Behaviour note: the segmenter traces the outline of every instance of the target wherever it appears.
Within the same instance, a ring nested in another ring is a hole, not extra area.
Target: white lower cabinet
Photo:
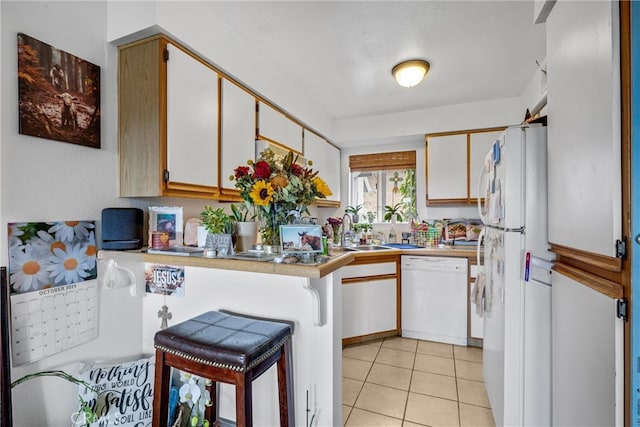
[[[367,335],[396,329],[396,297],[397,279],[385,279],[354,283],[343,284],[343,338]]]
[[[342,269],[342,338],[348,338],[359,337],[383,332],[396,331],[398,318],[397,296],[398,291],[397,262],[382,262],[347,266]]]

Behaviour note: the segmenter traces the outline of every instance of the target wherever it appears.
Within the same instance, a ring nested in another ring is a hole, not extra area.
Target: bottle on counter
[[[394,226],[392,225],[389,231],[388,238],[388,243],[397,243],[396,231],[395,230]]]

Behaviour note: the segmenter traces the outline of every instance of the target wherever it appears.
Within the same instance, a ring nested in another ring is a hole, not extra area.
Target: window
[[[383,153],[350,156],[350,205],[363,208],[358,212],[360,221],[381,222],[390,218],[390,209],[394,209],[398,216],[398,220],[406,222],[412,217],[416,217],[415,151]]]

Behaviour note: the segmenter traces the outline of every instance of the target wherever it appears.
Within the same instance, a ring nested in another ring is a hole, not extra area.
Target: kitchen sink
[[[356,246],[344,247],[345,250],[356,251],[367,251],[384,250],[388,250],[393,248],[391,248],[386,246],[378,245],[358,245]]]

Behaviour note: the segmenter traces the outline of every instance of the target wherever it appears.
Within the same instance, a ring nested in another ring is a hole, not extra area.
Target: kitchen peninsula
[[[171,314],[170,326],[209,310],[224,309],[243,314],[294,321],[293,354],[294,399],[296,423],[302,425],[309,409],[319,425],[341,425],[342,395],[341,389],[342,337],[342,267],[357,261],[383,257],[395,260],[402,254],[453,256],[471,258],[475,256],[474,248],[430,248],[406,250],[393,249],[376,251],[336,251],[327,262],[316,264],[287,264],[219,258],[149,254],[142,252],[100,251],[100,260],[115,260],[119,265],[132,269],[135,275],[137,295],[142,295],[142,325],[143,353],[153,354],[153,338],[160,326],[159,312],[165,304]],[[144,263],[185,266],[185,297],[180,297],[144,293]],[[267,372],[254,383],[254,418],[265,425],[278,424],[277,381],[274,369]],[[222,385],[221,402],[221,416],[231,420],[234,416],[234,394],[231,386]]]

